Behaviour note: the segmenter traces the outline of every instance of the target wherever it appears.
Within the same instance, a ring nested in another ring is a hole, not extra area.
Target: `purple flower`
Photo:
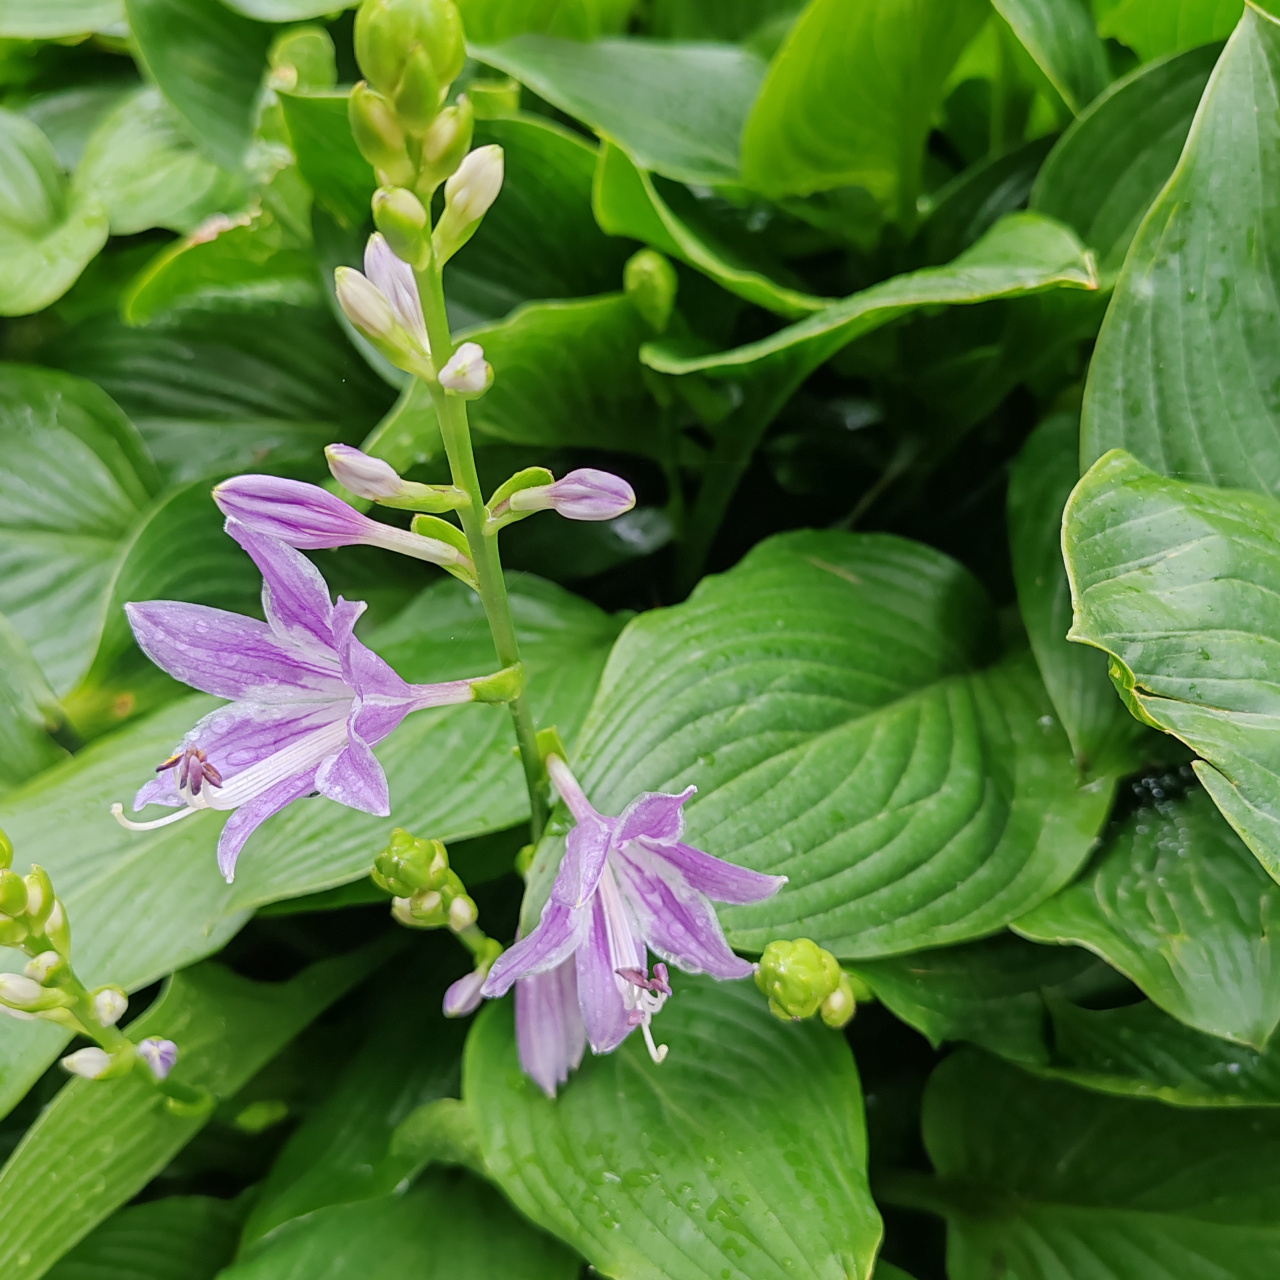
[[[164,1080],[169,1074],[178,1059],[178,1047],[173,1041],[156,1037],[148,1037],[137,1044],[137,1054],[148,1066],[157,1080]]]
[[[566,518],[585,521],[601,521],[614,519],[628,511],[635,505],[635,495],[631,486],[619,477],[594,468],[583,468],[572,471],[553,484],[518,490],[508,499],[511,511],[527,513],[551,508]],[[495,509],[494,516],[502,514]]]
[[[372,501],[395,498],[401,495],[405,487],[405,482],[389,463],[351,446],[337,443],[326,446],[325,453],[329,468],[335,479],[353,494]]]
[[[582,1034],[597,1054],[611,1052],[639,1025],[656,1062],[666,1053],[653,1043],[648,1024],[670,993],[665,966],[655,966],[653,979],[648,976],[646,947],[687,972],[704,972],[723,980],[749,977],[754,967],[731,951],[709,899],[736,904],[760,901],[777,892],[786,880],[733,865],[683,843],[683,806],[695,788],[676,795],[649,792],[635,799],[617,819],[599,814],[591,805],[565,762],[553,754],[547,760],[552,779],[575,819],[552,891],[538,926],[495,961],[482,990],[489,999],[504,994],[517,980],[517,1027],[522,1065],[550,1096],[580,1059]]]
[[[413,710],[474,700],[474,689],[467,679],[434,685],[409,685],[353,635],[353,627],[366,605],[339,599],[333,605],[321,574],[303,555],[281,542],[228,519],[227,531],[249,553],[262,573],[266,622],[197,604],[161,601],[125,605],[134,634],[146,656],[175,678],[205,692],[232,700],[198,722],[133,800],[135,813],[151,802],[181,809],[163,818],[138,824],[125,818],[120,804],[111,809],[122,825],[139,831],[167,825],[202,809],[234,810],[218,841],[218,865],[229,883],[245,840],[264,821],[296,799],[316,791],[344,805],[381,816],[390,813],[386,776],[371,750]]]
[[[340,305],[350,321],[398,366],[412,372],[431,373],[430,348],[416,278],[411,266],[397,257],[381,234],[375,232],[367,243],[364,258],[364,275],[352,268],[340,267],[335,270],[335,291]]]
[[[216,486],[212,497],[225,515],[248,528],[301,549],[321,549],[357,544],[377,546],[434,563],[467,576],[475,574],[472,561],[464,552],[446,542],[372,520],[318,485],[272,476],[251,474],[234,477]]]

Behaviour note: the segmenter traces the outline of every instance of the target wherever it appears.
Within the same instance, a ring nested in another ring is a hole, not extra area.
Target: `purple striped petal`
[[[224,529],[252,558],[263,577],[262,598],[265,616],[272,630],[283,640],[292,641],[308,649],[317,648],[327,653],[333,649],[332,630],[333,608],[326,583],[317,568],[298,551],[280,540],[252,530],[234,519],[228,519]]]
[[[616,820],[605,818],[593,811],[581,817],[566,837],[566,848],[551,893],[554,902],[573,908],[582,907],[595,892],[604,869]]]
[[[483,988],[483,996],[492,999],[504,995],[517,980],[555,968],[570,957],[581,941],[587,921],[587,912],[574,911],[550,900],[544,908],[539,924],[528,936],[518,941],[495,961]]]
[[[378,816],[388,816],[390,812],[389,788],[385,774],[370,746],[354,733],[350,733],[347,746],[321,763],[315,774],[315,787],[322,794],[343,805]]]
[[[387,300],[398,320],[412,335],[424,350],[429,349],[425,323],[416,278],[411,266],[396,256],[380,233],[374,233],[367,242],[364,258],[365,275]]]
[[[787,883],[788,877],[759,873],[715,857],[693,847],[680,843],[659,845],[643,839],[636,842],[650,854],[665,861],[696,890],[714,901],[730,904],[749,904],[764,900],[774,895]]]
[[[133,802],[133,810],[135,814],[149,804],[157,804],[169,807],[177,807],[185,803],[177,791],[176,780],[176,769],[171,768],[143,785],[136,793]]]
[[[517,1042],[522,1069],[553,1099],[558,1086],[567,1082],[569,1072],[580,1065],[586,1047],[586,1031],[579,1008],[576,973],[574,963],[566,961],[553,970],[521,979],[516,987],[515,1005]]]
[[[753,966],[733,953],[727,943],[715,912],[709,901],[691,888],[682,878],[648,854],[632,845],[611,864],[617,866],[624,894],[636,917],[645,942],[654,951],[687,972],[704,972],[723,980],[743,978],[752,974]]]
[[[354,626],[367,607],[364,602],[347,601],[340,596],[334,610],[333,629],[334,644],[340,659],[344,680],[366,701],[376,697],[412,703],[413,690],[385,661],[361,642],[354,634]]]
[[[266,623],[230,612],[185,602],[153,601],[125,604],[126,614],[139,646],[154,663],[176,679],[206,693],[230,699],[251,698],[259,702],[284,701],[303,696],[337,698],[348,694],[336,656],[302,650],[281,641]]]
[[[682,811],[685,803],[696,791],[696,787],[690,785],[684,792],[675,795],[664,793],[644,793],[628,805],[619,819],[616,839],[618,844],[642,836],[658,841],[677,841],[683,832],[684,821]]]
[[[315,769],[283,780],[233,811],[222,832],[216,849],[219,869],[228,883],[233,881],[237,860],[249,836],[265,821],[295,800],[310,793],[314,788]]]
[[[316,485],[279,477],[249,474],[233,477],[214,488],[213,495],[216,503],[226,516],[247,526],[252,530],[280,540],[295,548],[320,549],[363,543],[372,534],[377,535],[380,526],[332,494]]]
[[[578,948],[576,956],[579,1003],[589,1042],[595,1054],[612,1052],[633,1029],[622,992],[624,981],[618,977],[618,969],[646,969],[644,945],[629,910],[623,902],[611,872],[607,868],[591,904],[590,924],[585,942]]]

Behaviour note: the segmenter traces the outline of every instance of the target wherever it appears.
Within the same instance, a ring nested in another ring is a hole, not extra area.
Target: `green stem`
[[[470,501],[458,511],[475,566],[478,588],[501,668],[520,663],[519,646],[501,566],[497,540],[484,532],[485,504],[476,467],[467,417],[466,402],[460,397],[447,395],[436,381],[427,384],[436,409],[454,484],[465,492]],[[509,702],[530,800],[532,834],[535,842],[540,838],[547,816],[544,794],[545,772],[536,739],[536,730],[526,696]],[[454,352],[445,305],[440,266],[434,260],[417,275],[433,362],[439,370]]]

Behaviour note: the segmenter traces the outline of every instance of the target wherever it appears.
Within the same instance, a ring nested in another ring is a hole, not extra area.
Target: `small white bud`
[[[454,898],[449,907],[448,913],[449,927],[453,932],[460,932],[476,922],[477,916],[477,909],[469,897],[459,896]]]
[[[356,328],[371,338],[389,340],[395,336],[397,326],[395,315],[390,304],[381,291],[360,272],[352,268],[340,267],[335,270],[335,287],[338,301],[347,317]]]
[[[461,395],[472,396],[482,394],[492,384],[493,372],[491,367],[484,359],[483,350],[479,344],[467,341],[461,345],[439,373],[439,382],[448,390]]]
[[[40,982],[26,976],[12,973],[2,973],[0,977],[0,1002],[22,1009],[34,1006],[44,997],[45,991]]]
[[[114,1026],[127,1010],[128,1000],[124,993],[117,987],[104,987],[93,993],[92,1000],[94,1014],[100,1025],[105,1027]]]
[[[26,913],[34,918],[39,918],[43,910],[45,899],[45,894],[43,884],[38,876],[32,874],[24,877],[27,890],[27,898]]]
[[[348,490],[360,497],[375,501],[395,497],[402,493],[405,486],[400,476],[385,460],[371,456],[354,447],[342,444],[331,444],[324,449],[330,470],[336,480]]]
[[[41,953],[29,961],[24,970],[25,975],[37,983],[43,984],[48,978],[53,969],[61,962],[61,958],[56,951],[50,950]]]
[[[499,145],[486,145],[471,151],[445,185],[446,207],[460,224],[468,225],[481,219],[496,199],[501,189],[504,176],[504,153]]]
[[[100,1078],[113,1066],[113,1056],[102,1049],[97,1047],[89,1047],[77,1051],[61,1059],[61,1065],[69,1072],[91,1080]]]

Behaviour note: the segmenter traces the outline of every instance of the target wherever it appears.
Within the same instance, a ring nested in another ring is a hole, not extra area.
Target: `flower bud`
[[[635,495],[631,486],[619,477],[593,468],[579,468],[549,485],[517,490],[508,501],[512,512],[529,513],[549,508],[570,519],[589,521],[611,520],[630,510],[635,504]]]
[[[63,958],[55,950],[48,950],[41,953],[30,960],[24,968],[24,975],[43,986],[64,962]]]
[[[440,841],[416,838],[401,827],[392,831],[388,846],[378,854],[375,860],[373,877],[381,887],[399,896],[409,897],[423,889],[438,889],[444,882],[449,868],[447,850]]]
[[[433,191],[456,171],[470,149],[473,134],[474,114],[470,100],[464,94],[454,105],[444,108],[436,117],[422,139],[421,158],[417,187],[425,196]]]
[[[396,336],[397,324],[395,315],[385,296],[362,274],[353,268],[339,267],[335,270],[335,288],[338,301],[344,313],[357,329],[372,340],[383,342],[392,340]]]
[[[19,946],[25,941],[29,934],[29,930],[25,919],[12,917],[6,914],[0,913],[0,946]]]
[[[60,900],[55,898],[53,906],[43,926],[44,935],[52,945],[64,958],[69,957],[71,941],[70,929],[64,906]]]
[[[22,915],[26,910],[28,905],[27,889],[22,877],[8,868],[0,869],[0,913],[10,916]]]
[[[42,1003],[47,993],[39,980],[29,976],[10,973],[0,973],[0,1001],[16,1008],[29,1010]]]
[[[453,898],[448,907],[448,923],[451,930],[456,933],[460,933],[475,923],[478,918],[478,910],[473,900],[468,895],[462,894]]]
[[[345,488],[357,496],[373,501],[399,496],[404,483],[398,473],[385,460],[371,456],[352,446],[337,443],[326,446],[325,453],[331,474]]]
[[[128,1004],[127,997],[122,989],[116,986],[105,986],[92,993],[91,1001],[95,1017],[101,1026],[106,1027],[114,1026],[127,1010]]]
[[[354,34],[355,53],[362,72],[373,85],[389,98],[396,98],[402,90],[409,90],[405,79],[423,75],[423,67],[429,69],[438,105],[441,92],[459,76],[465,61],[465,39],[462,20],[454,0],[366,0],[357,12]]]
[[[9,869],[12,865],[14,851],[12,843],[7,834],[2,830],[0,830],[0,869]]]
[[[794,941],[778,940],[768,943],[755,974],[756,985],[769,997],[770,1011],[783,1020],[812,1017],[840,985],[841,970],[836,957],[809,939],[799,939]]]
[[[440,384],[449,392],[471,400],[484,394],[493,383],[493,369],[484,359],[483,349],[475,342],[464,342],[457,350],[438,375]]]
[[[390,103],[376,91],[361,82],[352,89],[348,102],[348,118],[354,139],[363,157],[376,170],[380,180],[388,185],[404,186],[412,183],[417,171],[408,154],[405,135]]]
[[[52,885],[49,876],[41,867],[33,865],[31,872],[24,879],[27,895],[26,918],[33,933],[42,929],[44,924],[53,909],[55,899]]]
[[[156,1037],[150,1037],[137,1044],[137,1057],[149,1067],[156,1080],[164,1080],[169,1074],[178,1059],[178,1047],[173,1041]]]
[[[487,976],[487,970],[477,969],[450,985],[446,992],[443,1002],[443,1012],[445,1017],[454,1018],[466,1016],[474,1012],[479,1006],[482,1000],[481,990]]]
[[[673,309],[678,286],[678,279],[674,268],[666,257],[652,249],[643,249],[632,256],[625,265],[623,276],[625,292],[641,316],[655,332],[661,333],[666,330]]]
[[[403,187],[384,187],[375,192],[372,202],[372,209],[375,225],[396,257],[413,267],[422,263],[428,244],[428,215],[420,200],[413,192]]]
[[[504,153],[500,146],[490,144],[469,152],[445,186],[445,208],[434,233],[435,252],[439,261],[443,264],[472,237],[483,217],[499,194],[504,175]]]
[[[88,1047],[61,1058],[61,1066],[70,1073],[92,1080],[102,1079],[115,1066],[115,1060],[111,1054],[99,1047]]]

